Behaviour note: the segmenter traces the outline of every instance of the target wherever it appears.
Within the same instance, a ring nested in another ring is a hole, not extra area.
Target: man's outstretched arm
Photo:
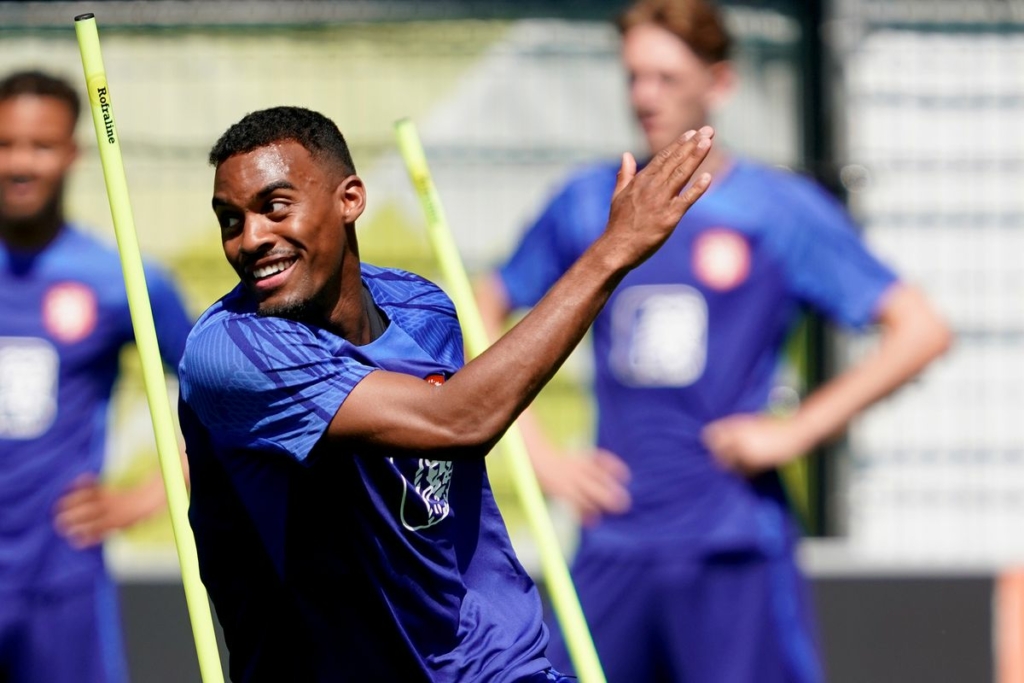
[[[695,133],[691,131],[661,151],[639,175],[632,156],[625,154],[605,231],[521,322],[444,384],[436,387],[409,375],[379,371],[369,375],[356,386],[336,414],[327,430],[327,438],[342,440],[357,450],[424,455],[443,450],[446,458],[484,456],[573,351],[622,278],[655,252],[667,239],[683,215],[710,185],[710,175],[704,174],[685,188],[710,148],[713,131],[709,127]]]

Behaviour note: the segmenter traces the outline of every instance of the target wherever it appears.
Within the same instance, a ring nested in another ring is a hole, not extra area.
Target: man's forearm
[[[518,324],[453,377],[445,387],[445,391],[466,398],[465,410],[477,416],[483,431],[496,433],[495,440],[524,409],[561,366],[581,340],[628,268],[608,252],[608,246],[599,240],[575,263],[547,294]]]
[[[880,320],[884,330],[879,347],[861,362],[824,385],[807,399],[795,417],[811,446],[841,431],[858,413],[910,380],[932,361],[947,350],[951,342],[951,333],[917,289],[904,285],[897,285],[889,295]]]

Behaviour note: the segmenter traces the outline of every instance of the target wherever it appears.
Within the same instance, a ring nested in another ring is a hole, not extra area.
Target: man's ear
[[[346,177],[339,183],[336,193],[336,197],[341,209],[343,219],[346,224],[353,224],[364,211],[366,203],[366,195],[364,183],[358,175],[352,174]]]
[[[732,96],[737,84],[737,75],[732,62],[726,60],[714,63],[709,66],[712,81],[707,93],[707,100],[709,108],[718,108]]]

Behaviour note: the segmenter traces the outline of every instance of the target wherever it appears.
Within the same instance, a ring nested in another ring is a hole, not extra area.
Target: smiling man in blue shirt
[[[411,273],[360,263],[354,225],[365,207],[366,193],[339,130],[327,118],[302,108],[282,107],[251,113],[229,129],[210,152],[215,172],[213,206],[221,226],[224,252],[242,282],[203,315],[190,336],[183,361],[180,411],[192,476],[191,520],[196,533],[201,571],[225,630],[234,680],[369,681],[559,681],[544,655],[547,639],[536,589],[514,554],[488,483],[483,457],[575,346],[620,279],[655,250],[711,180],[703,175],[682,191],[710,147],[710,128],[680,137],[639,175],[631,156],[624,157],[608,227],[528,317],[488,352],[463,367],[462,337],[452,303],[436,286]]]

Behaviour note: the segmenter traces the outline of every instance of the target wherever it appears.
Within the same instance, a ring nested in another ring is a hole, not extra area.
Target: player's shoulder
[[[226,333],[229,326],[233,321],[245,320],[256,317],[256,311],[255,304],[245,291],[240,284],[215,302],[202,313],[191,329],[186,344],[186,355],[203,343],[208,343],[217,337]],[[271,318],[266,318],[271,322],[277,319]]]
[[[610,194],[614,189],[620,164],[611,162],[597,162],[573,168],[568,174],[560,189],[559,194],[579,200],[589,200],[598,198],[606,205]]]
[[[51,257],[53,266],[69,277],[87,282],[97,290],[105,292],[112,297],[124,298],[124,282],[121,258],[116,245],[94,234],[77,224],[66,224],[57,240],[53,243]],[[143,257],[144,272],[152,294],[153,287],[158,285],[159,293],[174,289],[172,278],[163,266],[149,258]]]
[[[361,263],[361,270],[363,278],[376,304],[387,312],[397,309],[433,310],[440,313],[455,315],[455,309],[450,297],[436,284],[423,276],[402,269],[379,266],[367,263]]]
[[[283,354],[287,355],[309,357],[320,354],[326,339],[334,336],[320,328],[282,317],[257,315],[255,301],[242,285],[237,286],[210,306],[199,318],[189,333],[179,368],[179,376],[186,380],[199,372],[205,372],[211,368],[224,369],[242,355],[259,364],[259,359]]]
[[[53,248],[57,257],[71,259],[93,271],[104,273],[114,270],[120,271],[120,258],[115,245],[89,232],[81,226],[76,224],[66,224],[63,229],[58,239],[54,241]]]
[[[749,198],[771,204],[777,208],[790,208],[797,209],[821,206],[838,207],[838,201],[820,184],[812,178],[787,167],[773,166],[750,160],[742,160],[737,162],[733,171],[737,188]]]

